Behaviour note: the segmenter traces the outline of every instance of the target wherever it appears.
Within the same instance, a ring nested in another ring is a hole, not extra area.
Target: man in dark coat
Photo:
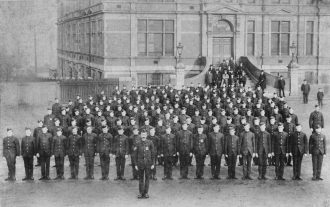
[[[264,91],[266,87],[266,75],[263,70],[262,70],[260,75],[258,79],[258,83],[257,86],[258,84],[261,88],[263,92]]]
[[[315,132],[315,130],[316,126],[320,125],[322,129],[323,127],[324,129],[324,119],[323,115],[320,111],[320,109],[319,105],[315,105],[315,110],[310,114],[309,121],[309,126],[311,130],[311,131]]]
[[[33,165],[34,157],[36,154],[36,139],[32,136],[31,135],[31,129],[29,128],[25,128],[26,136],[22,138],[21,147],[21,153],[23,158],[25,171],[25,178],[21,179],[24,180],[34,180],[33,175]]]
[[[291,151],[293,159],[293,175],[292,179],[295,180],[302,180],[300,176],[301,172],[301,165],[303,157],[307,155],[308,149],[307,137],[306,134],[301,131],[303,129],[302,128],[301,124],[298,123],[296,127],[296,130],[293,134],[292,138]]]
[[[42,177],[38,180],[50,180],[49,175],[49,170],[51,153],[52,137],[53,136],[49,133],[46,125],[43,125],[42,129],[42,133],[37,139],[37,157],[40,157],[41,169],[41,173]]]
[[[282,74],[278,80],[278,84],[279,96],[281,96],[285,97],[285,91],[284,93],[285,85],[285,79],[284,81]]]
[[[306,104],[308,103],[308,97],[310,90],[310,86],[305,79],[303,83],[301,86],[301,90],[303,94],[303,103]]]
[[[98,137],[97,147],[97,151],[99,154],[101,167],[102,177],[99,179],[102,180],[109,180],[109,176],[110,158],[110,153],[112,152],[113,136],[107,131],[109,131],[108,126],[106,126],[106,125],[102,127],[102,132]]]
[[[20,156],[20,149],[19,140],[15,137],[13,136],[13,132],[11,128],[8,128],[7,131],[7,138],[6,136],[3,140],[3,158],[6,159],[8,168],[8,178],[4,179],[7,181],[15,181],[16,179],[15,175],[16,173],[16,157]]]
[[[141,139],[136,145],[134,149],[134,153],[135,163],[138,163],[135,167],[139,174],[139,193],[138,198],[149,198],[148,192],[149,190],[149,182],[151,170],[155,167],[155,162],[154,164],[155,158],[155,151],[153,143],[151,140],[147,140],[147,136],[148,134],[145,128],[141,132]]]
[[[177,144],[177,152],[179,156],[180,162],[180,179],[188,179],[188,169],[190,157],[192,157],[193,141],[193,134],[187,129],[188,127],[187,123],[185,120],[182,125],[182,130],[178,132],[176,136]]]
[[[82,139],[80,135],[78,133],[78,127],[76,126],[72,128],[72,134],[70,134],[66,143],[67,144],[66,149],[67,147],[67,154],[69,158],[70,165],[71,177],[68,179],[78,179],[79,167],[79,160],[81,156],[82,150]]]
[[[205,159],[209,149],[207,137],[203,132],[203,127],[202,125],[198,125],[197,128],[197,134],[194,134],[193,137],[193,151],[195,156],[196,162],[196,178],[194,179],[203,179],[204,169],[204,165]]]
[[[174,160],[176,156],[176,142],[175,135],[171,133],[171,125],[169,124],[167,125],[166,126],[166,134],[161,136],[160,141],[160,147],[159,152],[160,156],[164,158],[164,177],[161,179],[165,180],[167,179],[172,180],[172,167],[174,163]]]
[[[259,134],[256,135],[256,149],[257,155],[259,159],[259,164],[258,168],[259,174],[258,179],[261,180],[266,180],[267,178],[265,177],[266,173],[267,165],[267,158],[270,158],[271,156],[271,139],[270,135],[266,130],[266,124],[265,122],[261,122],[260,125],[260,130]]]
[[[324,180],[320,177],[321,175],[321,171],[322,167],[323,159],[326,155],[326,148],[327,150],[326,143],[326,139],[325,135],[321,133],[322,129],[321,125],[317,125],[315,128],[315,133],[314,133],[310,136],[309,143],[309,152],[312,156],[313,172],[313,176],[312,180]]]
[[[62,135],[62,128],[58,128],[56,134],[57,135],[53,137],[51,152],[52,156],[56,157],[55,158],[56,170],[57,178],[56,176],[55,180],[63,180],[64,178],[64,159],[66,155],[66,137]]]

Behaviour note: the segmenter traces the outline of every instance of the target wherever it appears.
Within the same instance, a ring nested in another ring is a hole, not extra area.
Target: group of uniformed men
[[[300,175],[302,159],[308,152],[312,155],[313,167],[313,180],[322,180],[321,175],[322,160],[326,153],[326,139],[322,131],[324,124],[323,116],[317,105],[310,116],[309,125],[313,132],[308,141],[296,114],[292,108],[288,106],[283,97],[278,97],[275,92],[272,98],[267,98],[259,87],[254,91],[250,88],[245,88],[241,85],[228,85],[223,87],[211,86],[202,87],[199,83],[198,86],[184,87],[181,91],[168,86],[154,88],[150,87],[127,90],[125,86],[121,91],[117,88],[108,98],[103,91],[94,97],[90,96],[85,102],[80,96],[65,105],[60,105],[58,98],[42,120],[38,120],[38,127],[33,130],[26,128],[26,136],[22,138],[20,146],[18,139],[13,134],[13,129],[7,128],[7,136],[3,140],[3,155],[7,162],[9,172],[7,180],[15,181],[15,169],[16,157],[23,156],[26,177],[22,180],[33,180],[33,167],[34,156],[38,157],[38,165],[41,165],[41,180],[49,180],[50,157],[54,156],[57,176],[55,179],[60,180],[64,179],[64,157],[68,154],[70,165],[71,179],[78,179],[79,160],[84,154],[86,166],[86,179],[94,179],[94,157],[99,155],[102,173],[101,180],[108,180],[110,157],[115,158],[117,173],[116,180],[124,180],[124,171],[126,159],[130,156],[133,175],[133,179],[139,179],[140,198],[148,198],[149,178],[156,180],[156,164],[164,165],[164,175],[163,180],[172,179],[172,166],[180,165],[180,179],[188,179],[188,168],[191,164],[194,155],[196,162],[196,179],[203,179],[204,164],[206,157],[210,157],[212,179],[219,179],[222,155],[228,168],[228,179],[236,179],[235,170],[238,157],[239,165],[243,167],[243,179],[252,179],[250,175],[252,163],[258,164],[259,180],[266,179],[266,171],[267,165],[275,165],[276,179],[283,180],[284,166],[290,165],[293,158],[293,180],[302,180]]]

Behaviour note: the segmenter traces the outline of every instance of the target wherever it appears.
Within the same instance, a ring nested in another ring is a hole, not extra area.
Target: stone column
[[[177,66],[176,67],[176,89],[180,90],[184,84],[185,80],[184,82],[185,72],[185,66],[182,62],[178,62]]]

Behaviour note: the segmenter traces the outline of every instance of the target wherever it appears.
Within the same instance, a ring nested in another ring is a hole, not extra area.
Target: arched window
[[[228,21],[223,20],[218,21],[216,24],[213,25],[213,35],[218,35],[231,36],[233,35],[233,31],[231,26]]]

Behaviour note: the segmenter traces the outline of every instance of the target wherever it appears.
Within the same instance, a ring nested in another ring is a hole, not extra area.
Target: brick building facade
[[[107,0],[63,0],[58,2],[58,68],[60,76],[82,78],[99,78],[124,77],[138,85],[172,83],[175,78],[175,68],[177,61],[177,46],[179,42],[184,46],[182,60],[185,66],[186,74],[193,74],[200,73],[203,68],[202,59],[206,60],[206,65],[215,64],[221,60],[231,57],[237,59],[242,56],[246,56],[259,68],[276,75],[281,74],[287,77],[288,73],[287,66],[291,59],[290,45],[294,42],[297,46],[297,59],[299,68],[292,71],[294,79],[291,84],[299,83],[306,79],[313,83],[329,83],[330,79],[330,12],[330,0],[187,0],[123,0],[119,1]]]

